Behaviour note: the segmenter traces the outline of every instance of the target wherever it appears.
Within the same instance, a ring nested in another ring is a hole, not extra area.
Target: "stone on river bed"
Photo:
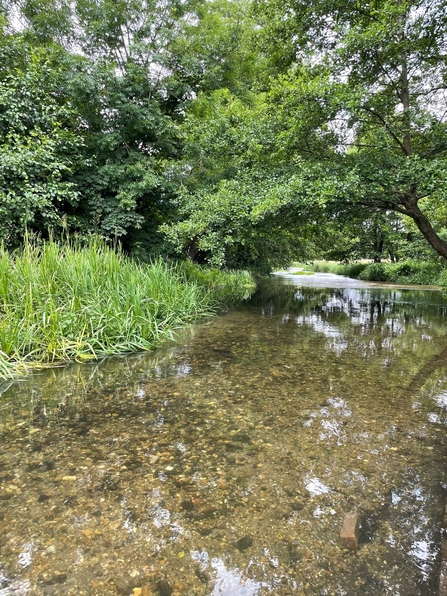
[[[161,596],[171,596],[173,589],[167,580],[160,580],[157,584],[157,589],[160,595]]]
[[[243,551],[247,549],[252,546],[253,542],[253,539],[249,536],[243,536],[243,537],[239,539],[236,543],[236,548],[237,546],[238,550]]]
[[[364,294],[349,324],[352,295],[317,295],[307,311],[292,291],[293,308],[287,321],[282,312],[228,313],[205,329],[196,328],[193,342],[156,353],[89,364],[80,371],[73,367],[36,375],[0,401],[0,593],[33,596],[234,596],[261,594],[265,596],[379,595],[440,596],[435,585],[439,567],[442,486],[446,480],[447,364],[415,392],[405,389],[415,368],[415,343],[423,331],[429,337],[417,351],[420,368],[447,343],[445,315],[439,324],[417,322],[408,337],[403,332],[406,321],[393,300],[387,308],[394,330],[374,312],[373,326]],[[42,427],[30,437],[29,418],[16,430],[10,428],[5,412],[11,411],[11,424],[17,425],[16,410],[29,404],[39,403],[48,410]],[[235,356],[227,365],[209,355],[223,335]],[[360,545],[357,524],[338,539],[347,512],[360,511]],[[83,419],[91,421],[88,435],[77,433]],[[279,379],[268,378],[282,366],[291,372]],[[427,553],[420,546],[427,535]],[[422,322],[426,312],[416,313]]]
[[[340,533],[340,537],[343,547],[349,549],[354,550],[358,548],[359,536],[358,526],[359,524],[359,518],[358,513],[352,512],[347,514],[346,513]]]
[[[186,511],[190,511],[194,510],[195,506],[195,505],[192,501],[184,500],[183,500],[180,505],[181,509],[185,510]]]
[[[234,442],[239,442],[245,444],[251,444],[252,442],[250,436],[244,433],[237,433],[231,437],[231,441]]]

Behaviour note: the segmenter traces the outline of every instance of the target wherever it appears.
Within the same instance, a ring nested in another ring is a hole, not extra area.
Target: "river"
[[[447,410],[447,299],[441,292],[366,284],[328,275],[285,275],[264,284],[248,305],[180,332],[179,342],[151,353],[109,358],[99,362],[49,369],[2,386],[0,409],[0,596],[20,595],[237,596],[275,595],[336,596],[431,596],[437,593],[443,511],[447,495],[446,438]],[[357,549],[345,549],[338,536],[346,513],[357,512],[360,520],[360,541]]]

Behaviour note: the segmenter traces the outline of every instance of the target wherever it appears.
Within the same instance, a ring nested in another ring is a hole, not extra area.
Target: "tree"
[[[84,234],[95,232],[107,237],[120,235],[126,248],[143,256],[166,249],[157,227],[173,217],[174,188],[171,172],[184,152],[180,126],[197,93],[225,86],[236,88],[244,75],[244,61],[239,60],[244,8],[231,2],[208,3],[201,0],[117,0],[75,0],[3,0],[0,5],[4,16],[4,47],[22,47],[19,68],[16,60],[5,54],[0,74],[2,84],[4,128],[1,139],[4,155],[3,186],[9,198],[2,203],[10,221],[21,221],[17,209],[22,209],[23,221],[16,230],[18,238],[25,225],[39,231],[63,223],[69,231]],[[18,139],[8,127],[13,112],[28,123],[21,130],[22,151],[18,151]],[[32,86],[32,92],[23,97],[17,91]],[[20,179],[25,167],[28,187]]]
[[[294,192],[289,180],[294,167],[275,156],[276,130],[266,113],[265,95],[251,92],[247,89],[239,96],[226,88],[201,95],[190,109],[182,128],[185,145],[184,158],[173,170],[173,176],[177,183],[177,220],[162,227],[178,253],[186,252],[190,258],[220,266],[245,267],[268,273],[273,267],[286,265],[299,256],[307,259],[315,255],[315,246],[321,238],[315,228],[316,219],[321,215],[310,204],[297,210],[293,208]]]
[[[59,86],[60,78],[65,66],[63,53],[54,49],[35,49],[20,38],[5,38],[0,48],[0,239],[11,245],[16,244],[23,235],[27,227],[45,229],[61,227],[65,211],[78,203],[79,194],[70,177],[80,158],[80,143],[73,131],[79,123],[79,118]]]
[[[446,163],[446,114],[443,95],[447,88],[445,52],[447,48],[447,14],[445,0],[391,0],[363,3],[341,0],[334,2],[319,1],[305,4],[299,0],[277,4],[259,0],[258,12],[266,23],[264,33],[285,38],[287,51],[282,56],[285,75],[278,82],[276,97],[284,110],[291,108],[299,121],[302,115],[295,109],[296,103],[318,104],[305,111],[322,115],[312,129],[327,143],[329,150],[321,154],[318,160],[326,170],[321,176],[325,189],[327,203],[334,209],[343,211],[356,205],[396,212],[410,217],[433,248],[447,259],[447,244],[440,238],[423,209],[425,204],[443,204],[447,172]],[[305,147],[306,137],[297,138],[295,152],[305,155],[307,149],[314,157],[319,145]],[[308,81],[303,88],[299,64],[306,64]],[[292,99],[291,90],[299,91]]]
[[[258,94],[256,116],[247,110],[245,138],[250,137],[257,154],[245,159],[238,150],[227,153],[227,172],[231,172],[231,186],[224,179],[208,189],[209,200],[197,205],[187,221],[197,220],[198,212],[219,211],[220,206],[237,204],[243,188],[255,190],[250,213],[275,218],[291,232],[298,223],[303,226],[298,233],[303,238],[310,223],[318,232],[322,224],[329,225],[336,219],[347,221],[362,214],[365,223],[379,210],[409,217],[438,254],[447,259],[447,245],[439,234],[445,209],[445,187],[447,180],[446,110],[442,99],[447,87],[446,69],[447,21],[445,0],[381,0],[364,3],[348,0],[305,2],[301,0],[257,0],[254,11],[258,21],[254,34],[264,68],[250,89]],[[242,147],[242,142],[232,144],[232,149]],[[207,231],[198,229],[203,239]]]

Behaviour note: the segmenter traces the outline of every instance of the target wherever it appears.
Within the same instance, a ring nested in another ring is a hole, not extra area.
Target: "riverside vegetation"
[[[104,0],[0,0],[0,239],[10,251],[22,245],[25,232],[83,237],[119,238],[125,253],[140,259],[189,257],[197,263],[266,273],[297,260],[447,260],[447,155],[445,114],[447,25],[445,0],[378,0],[374,3],[316,0],[310,3],[293,0],[141,0],[108,2]]]
[[[83,360],[103,355],[148,350],[173,337],[174,329],[200,318],[216,313],[223,302],[228,303],[248,297],[255,287],[254,279],[247,272],[226,272],[205,269],[189,263],[170,264],[159,259],[147,264],[137,262],[95,238],[83,247],[74,243],[59,244],[52,240],[40,244],[27,240],[22,249],[12,253],[2,249],[0,255],[0,376],[6,377],[25,366],[64,361],[71,359]]]
[[[363,262],[345,263],[339,263],[328,261],[316,261],[310,264],[302,265],[306,270],[310,270],[316,272],[328,272],[366,281],[377,281],[391,283],[447,286],[447,270],[443,264],[434,260],[430,261],[418,261],[409,259],[393,263],[386,262],[374,263]]]

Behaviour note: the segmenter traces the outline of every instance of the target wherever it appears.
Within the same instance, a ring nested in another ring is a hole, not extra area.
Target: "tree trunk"
[[[402,50],[401,57],[401,72],[399,84],[400,90],[400,98],[403,109],[403,135],[402,146],[407,157],[409,157],[412,153],[411,131],[410,112],[410,90],[408,74],[408,68],[407,55],[405,50]],[[406,11],[404,11],[400,18],[401,30],[400,35],[403,46],[405,42],[405,27],[407,19]],[[398,7],[402,7],[402,0],[397,0]]]
[[[422,212],[416,202],[411,205],[406,205],[406,214],[413,219],[421,233],[427,241],[438,254],[447,260],[447,242],[441,239],[434,229],[427,217]]]
[[[375,263],[381,263],[382,256],[383,254],[383,248],[384,242],[383,237],[381,237],[377,238],[378,234],[380,234],[380,232],[376,231],[376,237],[373,244],[373,248],[374,254],[373,259]]]

